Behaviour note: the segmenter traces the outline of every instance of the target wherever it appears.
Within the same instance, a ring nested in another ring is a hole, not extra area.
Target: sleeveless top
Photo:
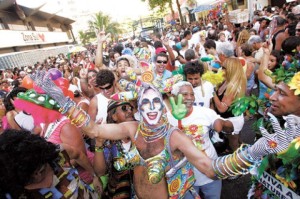
[[[274,51],[276,44],[276,39],[277,35],[283,32],[285,32],[285,30],[280,30],[274,34],[272,38],[273,48]]]
[[[105,96],[100,93],[96,95],[97,101],[97,106],[98,110],[96,116],[95,122],[100,121],[98,120],[102,119],[102,124],[105,123],[106,123],[107,114],[107,110],[109,99],[105,97]]]
[[[133,144],[130,150],[121,157],[116,161],[115,160],[114,165],[117,170],[121,170],[125,168],[129,165],[133,167],[138,165],[147,167],[148,179],[152,184],[156,184],[160,182],[164,176],[166,178],[168,186],[169,198],[173,199],[182,198],[187,191],[191,189],[195,181],[193,170],[193,166],[188,162],[183,165],[171,176],[165,176],[167,167],[174,168],[181,159],[177,158],[175,160],[172,155],[171,148],[169,143],[171,135],[177,128],[173,127],[168,130],[167,134],[164,139],[164,143],[165,147],[160,153],[148,159],[144,160],[141,156],[135,145]],[[138,130],[135,136],[136,141],[138,134]]]
[[[218,114],[222,117],[225,118],[234,117],[234,116],[231,111],[230,112],[228,107],[227,111],[222,113],[218,111],[217,107],[215,110],[217,114]],[[219,99],[221,102],[223,98],[226,91],[226,88],[220,96],[218,93],[218,91],[216,91],[216,95]]]
[[[123,148],[122,144],[120,140],[116,141],[106,140],[104,143],[104,150],[103,152],[105,160],[106,168],[106,173],[108,173],[108,179],[107,190],[104,191],[104,193],[107,198],[114,199],[120,199],[120,198],[124,199],[128,198],[129,199],[134,195],[132,186],[133,182],[133,172],[131,168],[128,168],[121,171],[116,170],[113,165],[114,161],[118,159],[121,155]]]

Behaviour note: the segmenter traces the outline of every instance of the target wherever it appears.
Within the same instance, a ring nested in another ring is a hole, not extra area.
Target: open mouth
[[[121,71],[121,76],[124,77],[127,75],[126,71],[124,70]]]
[[[148,118],[151,120],[155,120],[158,114],[157,112],[150,112],[152,113],[147,113]]]
[[[183,103],[187,106],[193,106],[194,103],[190,101],[186,102]]]

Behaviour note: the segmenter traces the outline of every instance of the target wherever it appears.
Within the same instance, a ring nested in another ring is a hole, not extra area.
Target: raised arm
[[[201,151],[197,149],[190,138],[182,132],[178,131],[179,132],[173,132],[173,133],[170,139],[170,145],[173,153],[177,150],[181,151],[185,156],[189,162],[193,165],[200,171],[206,175],[211,178],[214,178],[214,172],[212,168],[212,160]]]
[[[95,61],[95,65],[99,70],[101,69],[105,69],[106,67],[103,63],[103,44],[107,39],[110,35],[110,34],[109,32],[106,36],[104,31],[100,31],[102,32],[97,33],[97,45],[98,43],[97,47]]]
[[[80,71],[80,85],[82,93],[86,96],[90,98],[90,97],[94,95],[94,91],[92,87],[90,85],[89,87],[88,80],[88,69],[86,68],[82,68]]]
[[[268,48],[264,48],[264,52],[261,63],[259,67],[258,74],[258,79],[262,82],[268,87],[272,89],[276,88],[275,87],[275,84],[273,83],[272,78],[266,75],[265,72],[268,68],[268,64],[270,55],[270,50]]]

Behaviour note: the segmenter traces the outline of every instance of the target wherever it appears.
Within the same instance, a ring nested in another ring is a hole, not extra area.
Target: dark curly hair
[[[3,194],[9,193],[13,198],[17,198],[24,192],[24,188],[30,181],[34,172],[41,168],[41,167],[47,163],[51,164],[58,158],[58,154],[57,146],[47,141],[41,137],[37,135],[32,134],[28,131],[23,130],[7,129],[0,136],[0,163],[1,167],[0,172],[0,199],[5,195]]]
[[[100,70],[97,74],[96,81],[97,88],[98,86],[102,86],[109,83],[109,84],[113,84],[115,80],[115,77],[112,71],[106,69],[102,69],[104,70]]]
[[[200,76],[202,76],[204,72],[204,67],[202,62],[198,61],[195,61],[191,62],[187,62],[184,68],[184,73],[186,77],[189,74],[196,74],[200,73]]]
[[[3,101],[5,108],[7,112],[15,109],[14,105],[11,102],[11,98],[13,101],[16,96],[17,98],[17,94],[21,92],[26,92],[27,90],[26,88],[22,87],[15,87],[12,91],[7,94]]]

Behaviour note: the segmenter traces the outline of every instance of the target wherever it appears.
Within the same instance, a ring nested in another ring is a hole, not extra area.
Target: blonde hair
[[[226,95],[232,95],[235,97],[233,98],[240,97],[241,97],[245,95],[247,82],[246,75],[244,71],[243,72],[243,67],[239,59],[237,58],[227,58],[224,63],[224,65],[226,68],[225,79],[227,83],[227,88],[225,94]]]
[[[249,34],[248,30],[244,29],[245,30],[242,30],[239,34],[237,41],[237,46],[241,46],[243,44],[247,42],[250,37],[250,32]]]

